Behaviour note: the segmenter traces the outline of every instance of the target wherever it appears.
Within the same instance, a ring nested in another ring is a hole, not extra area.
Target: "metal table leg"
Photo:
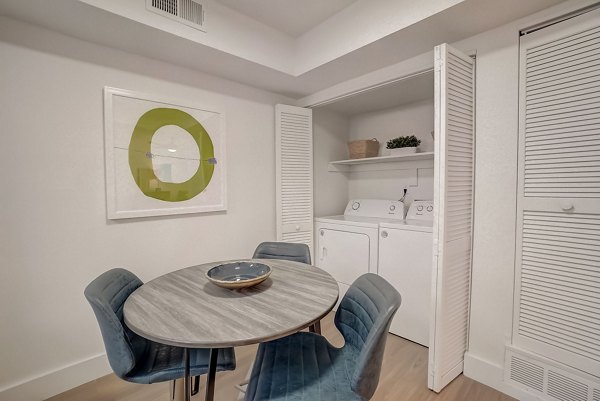
[[[191,387],[190,364],[190,351],[188,348],[184,348],[184,375],[185,373],[184,380],[184,401],[191,401]]]
[[[219,349],[215,348],[211,348],[209,356],[209,368],[207,376],[206,390],[205,397],[205,401],[214,401],[214,394],[216,374],[217,360],[218,353]]]

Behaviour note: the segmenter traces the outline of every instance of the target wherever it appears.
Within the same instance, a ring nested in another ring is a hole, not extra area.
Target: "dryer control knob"
[[[388,236],[388,232],[386,231],[382,231],[381,233],[381,237],[383,238],[387,238]]]
[[[358,202],[354,202],[352,205],[352,209],[354,210],[358,210],[360,206],[360,203]]]
[[[396,207],[395,205],[390,205],[389,210],[391,211],[395,211]]]
[[[434,209],[433,208],[430,204],[430,206],[427,206],[427,211],[430,212]]]
[[[418,211],[422,211],[423,210],[423,206],[422,205],[418,205],[417,208]]]

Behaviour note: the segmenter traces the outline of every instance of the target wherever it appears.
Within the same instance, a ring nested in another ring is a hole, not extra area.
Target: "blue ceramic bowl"
[[[266,264],[248,261],[237,261],[216,266],[207,271],[206,276],[212,283],[225,288],[234,289],[244,288],[256,285],[268,278],[271,273],[271,268]]]

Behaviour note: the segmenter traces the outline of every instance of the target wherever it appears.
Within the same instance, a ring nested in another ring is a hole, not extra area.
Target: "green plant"
[[[409,147],[416,147],[421,144],[421,140],[417,139],[413,134],[409,136],[402,136],[389,140],[386,145],[387,149],[391,149]]]

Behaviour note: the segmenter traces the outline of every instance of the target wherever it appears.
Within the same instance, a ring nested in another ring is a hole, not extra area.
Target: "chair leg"
[[[180,385],[179,387],[177,384],[177,380],[173,380],[170,386],[170,396],[172,401],[176,401],[183,400],[183,393],[184,387]],[[199,393],[200,385],[200,376],[195,376],[193,386],[191,390],[191,395],[193,396]],[[183,392],[180,396],[179,391]],[[179,379],[182,381],[184,379]]]
[[[309,326],[309,332],[321,335],[321,328],[320,321],[318,321],[313,324]]]
[[[194,383],[192,388],[191,393],[192,396],[197,394],[199,393],[200,385],[200,376],[195,376],[194,379]]]
[[[173,401],[184,401],[185,393],[184,380],[183,378],[181,379],[173,380],[170,384],[170,400]]]
[[[320,321],[316,321],[318,322],[315,322],[314,327],[315,331],[314,331],[315,333],[320,335],[322,334],[321,331],[321,326]]]

